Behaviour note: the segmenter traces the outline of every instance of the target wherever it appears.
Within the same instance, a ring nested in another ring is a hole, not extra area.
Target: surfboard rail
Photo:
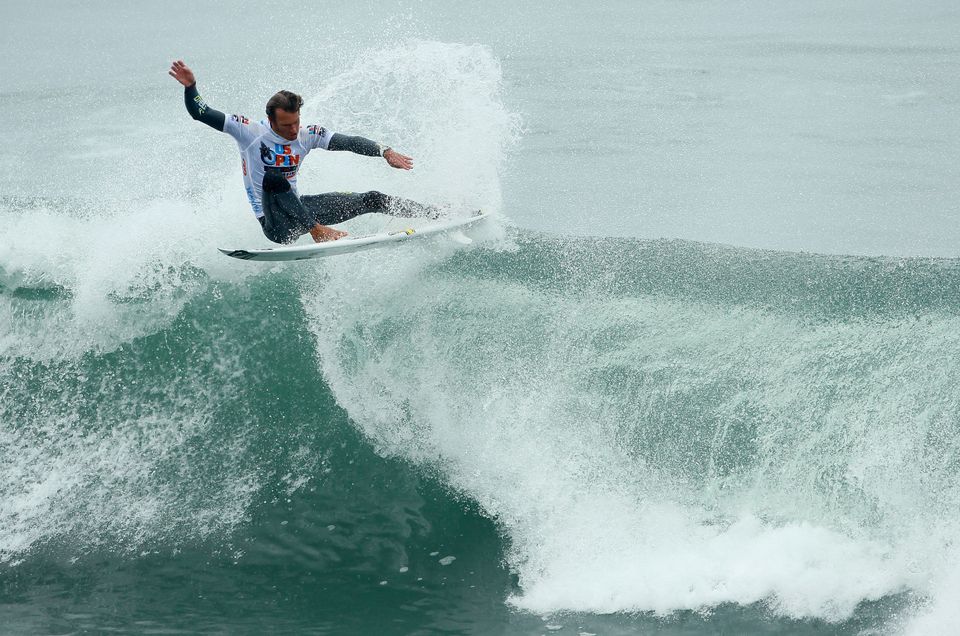
[[[242,260],[267,261],[288,261],[320,258],[383,247],[407,240],[450,233],[462,235],[463,230],[479,223],[489,217],[489,213],[477,209],[472,215],[439,220],[419,228],[408,227],[370,235],[350,236],[327,242],[284,246],[269,248],[228,249],[218,248],[223,255]]]

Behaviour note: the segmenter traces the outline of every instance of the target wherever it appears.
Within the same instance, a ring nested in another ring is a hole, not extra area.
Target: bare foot
[[[318,243],[322,242],[333,241],[348,235],[347,232],[341,231],[334,228],[318,224],[309,231],[314,241]]]

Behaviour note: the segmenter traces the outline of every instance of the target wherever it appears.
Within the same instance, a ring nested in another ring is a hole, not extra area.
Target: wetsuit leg
[[[298,197],[292,190],[288,181],[279,171],[269,170],[264,174],[262,203],[264,214],[262,225],[265,236],[270,240],[277,243],[291,243],[314,227],[317,223],[312,213],[308,211]]]
[[[391,196],[375,191],[362,193],[327,193],[315,195],[306,195],[301,198],[303,205],[320,224],[327,225],[337,224],[366,213],[379,213],[408,218],[438,218],[440,212],[438,208],[407,199]]]
[[[317,225],[334,225],[367,213],[379,213],[402,217],[438,218],[441,209],[410,200],[391,196],[375,191],[360,193],[328,193],[299,197],[293,192],[289,183],[279,170],[267,169],[264,176],[262,201],[264,216],[262,220],[263,232],[268,239],[277,243],[291,243]]]

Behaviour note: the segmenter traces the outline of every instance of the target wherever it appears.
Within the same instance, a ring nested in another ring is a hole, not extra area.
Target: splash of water
[[[875,294],[879,300],[870,317],[811,317],[782,291],[798,266],[859,278],[868,262],[768,254],[771,279],[745,305],[719,298],[706,303],[698,290],[638,294],[627,291],[669,273],[658,250],[634,245],[632,260],[603,262],[603,241],[590,242],[559,263],[569,272],[589,261],[592,289],[566,284],[567,277],[550,270],[553,240],[525,240],[516,258],[489,251],[439,268],[423,261],[355,262],[331,269],[328,283],[311,281],[304,296],[325,376],[343,406],[381,450],[439,470],[449,482],[500,521],[512,544],[510,562],[519,574],[522,591],[512,602],[528,611],[656,612],[764,602],[776,613],[794,618],[849,619],[860,603],[911,590],[938,598],[943,561],[958,532],[952,513],[960,499],[951,467],[960,450],[955,432],[958,316],[940,309],[936,298],[907,318],[883,299],[899,291],[851,285],[850,301]],[[710,273],[700,287],[757,259],[751,251],[730,251],[717,260],[704,248],[690,251],[690,267]],[[925,281],[930,268],[920,263],[896,284],[949,288],[956,283],[956,267],[941,268],[938,282]],[[376,282],[360,288],[348,282],[376,268]],[[523,274],[505,281],[504,271]]]

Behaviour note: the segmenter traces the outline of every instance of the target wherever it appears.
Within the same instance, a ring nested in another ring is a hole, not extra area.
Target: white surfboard
[[[319,258],[355,252],[363,250],[395,245],[401,242],[430,236],[445,235],[460,242],[469,243],[470,239],[463,235],[462,231],[488,218],[489,214],[478,210],[471,216],[437,220],[417,229],[409,227],[403,229],[362,236],[350,236],[327,242],[286,246],[271,248],[231,249],[217,248],[224,254],[231,257],[245,260],[268,261],[287,261]]]

